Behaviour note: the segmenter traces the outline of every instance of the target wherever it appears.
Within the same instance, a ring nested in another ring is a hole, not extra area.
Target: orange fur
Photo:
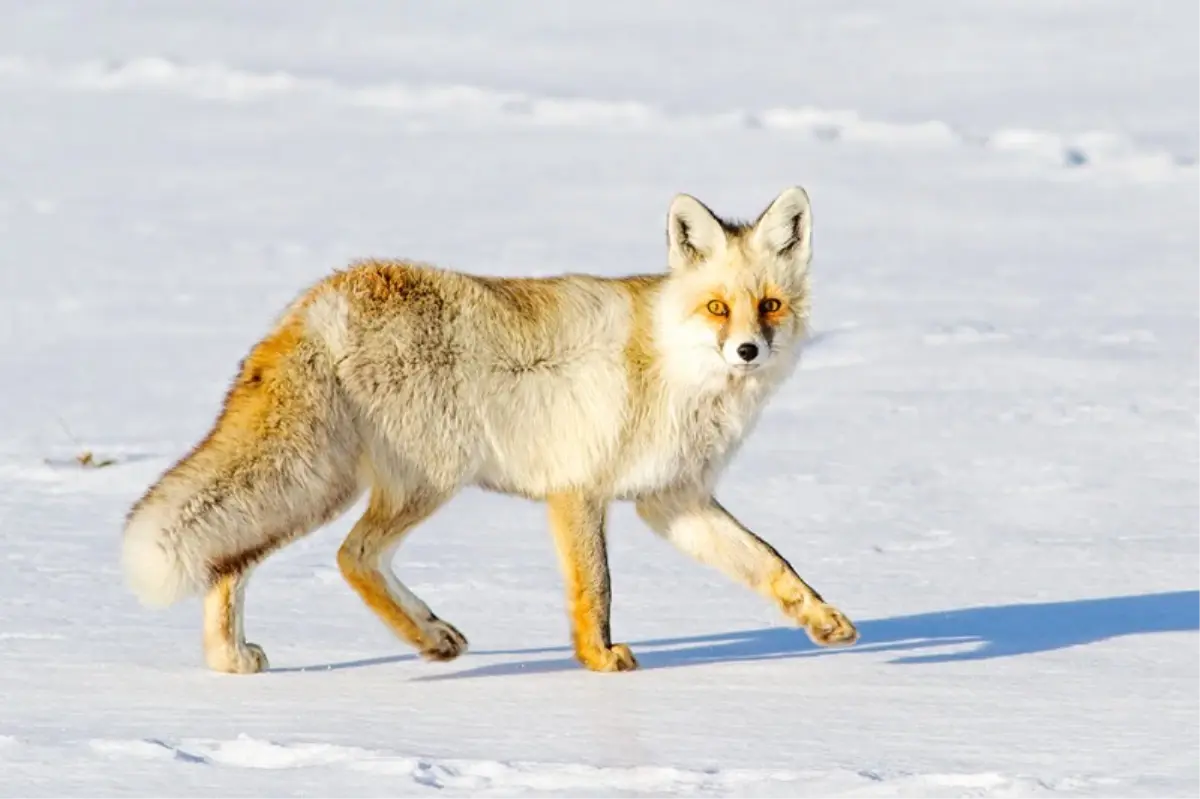
[[[549,521],[565,582],[568,610],[572,625],[572,638],[577,658],[588,668],[595,671],[622,671],[636,668],[636,663],[627,646],[612,644],[610,634],[610,617],[611,593],[608,573],[604,523],[604,502],[575,493],[560,493],[548,498]]]
[[[327,523],[369,489],[370,502],[338,551],[339,570],[363,603],[395,635],[431,659],[450,659],[467,650],[467,640],[401,583],[391,569],[392,554],[409,533],[466,485],[547,501],[549,524],[560,560],[576,656],[589,670],[620,671],[637,667],[629,647],[611,642],[605,515],[608,502],[631,499],[652,529],[689,554],[766,595],[822,645],[848,644],[857,637],[852,624],[805,583],[776,551],[726,512],[712,495],[717,478],[757,420],[766,400],[794,368],[807,321],[810,209],[803,189],[783,192],[753,225],[722,222],[692,197],[678,196],[668,218],[668,273],[615,278],[575,275],[541,278],[482,277],[407,261],[366,261],[336,272],[302,294],[241,362],[211,432],[137,501],[126,520],[123,562],[131,587],[148,604],[169,604],[191,594],[204,594],[204,645],[210,667],[233,673],[259,672],[268,664],[262,650],[244,639],[242,604],[248,574],[268,554]],[[765,313],[759,305],[766,296],[779,299],[781,307]],[[705,307],[715,297],[727,305],[715,315]]]

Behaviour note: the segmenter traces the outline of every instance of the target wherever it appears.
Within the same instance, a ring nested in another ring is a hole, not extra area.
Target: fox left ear
[[[759,217],[755,222],[753,236],[755,241],[761,248],[798,267],[805,268],[811,260],[812,222],[811,205],[807,192],[798,185],[784,190]]]

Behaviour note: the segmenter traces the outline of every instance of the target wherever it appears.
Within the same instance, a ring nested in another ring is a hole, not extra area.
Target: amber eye
[[[774,313],[780,310],[782,305],[781,301],[775,298],[768,298],[761,301],[759,305],[759,309],[760,313],[767,314]]]
[[[709,313],[715,316],[722,317],[727,316],[729,312],[728,306],[723,302],[719,300],[712,300],[707,303],[707,309]]]

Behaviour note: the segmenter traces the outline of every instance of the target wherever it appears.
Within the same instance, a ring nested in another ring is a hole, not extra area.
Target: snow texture
[[[0,576],[0,795],[951,796],[1195,796],[1200,791],[1198,377],[1197,7],[1193,0],[967,3],[956,0],[829,2],[384,3],[7,1],[0,3]],[[820,592],[859,623],[862,641],[850,650],[817,650],[766,603],[659,542],[624,505],[611,513],[615,635],[638,653],[643,670],[618,676],[586,673],[570,656],[560,577],[540,505],[470,490],[429,520],[396,555],[405,582],[471,638],[472,652],[451,664],[427,664],[391,638],[338,577],[333,555],[359,507],[259,568],[248,590],[247,634],[270,654],[272,671],[252,677],[217,675],[202,665],[197,601],[158,611],[141,607],[120,581],[120,528],[131,502],[207,430],[239,358],[301,288],[358,256],[410,257],[486,274],[631,273],[664,268],[666,208],[676,191],[693,193],[719,212],[749,218],[794,183],[810,190],[814,215],[814,332],[801,365],[721,483],[720,501],[781,550]]]

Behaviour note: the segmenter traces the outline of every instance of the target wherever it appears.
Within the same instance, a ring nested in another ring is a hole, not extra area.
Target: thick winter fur
[[[206,662],[216,670],[248,674],[267,668],[264,651],[243,639],[242,600],[249,571],[268,554],[335,518],[367,490],[368,507],[339,550],[338,565],[347,582],[390,629],[430,659],[452,659],[466,650],[466,639],[393,576],[389,561],[406,534],[467,485],[545,501],[565,580],[575,651],[582,665],[601,672],[633,669],[637,662],[627,646],[611,642],[604,511],[611,500],[631,500],[648,526],[685,552],[771,599],[821,645],[852,644],[858,635],[849,620],[808,586],[775,550],[732,517],[712,496],[717,477],[754,425],[766,400],[795,367],[808,313],[812,226],[809,198],[800,187],[784,191],[752,224],[730,223],[687,194],[675,197],[668,215],[668,272],[616,279],[571,275],[545,279],[505,279],[475,276],[411,262],[367,261],[331,275],[304,293],[244,359],[211,433],[145,493],[129,514],[124,537],[124,568],[133,591],[147,604],[166,604],[204,592]]]

